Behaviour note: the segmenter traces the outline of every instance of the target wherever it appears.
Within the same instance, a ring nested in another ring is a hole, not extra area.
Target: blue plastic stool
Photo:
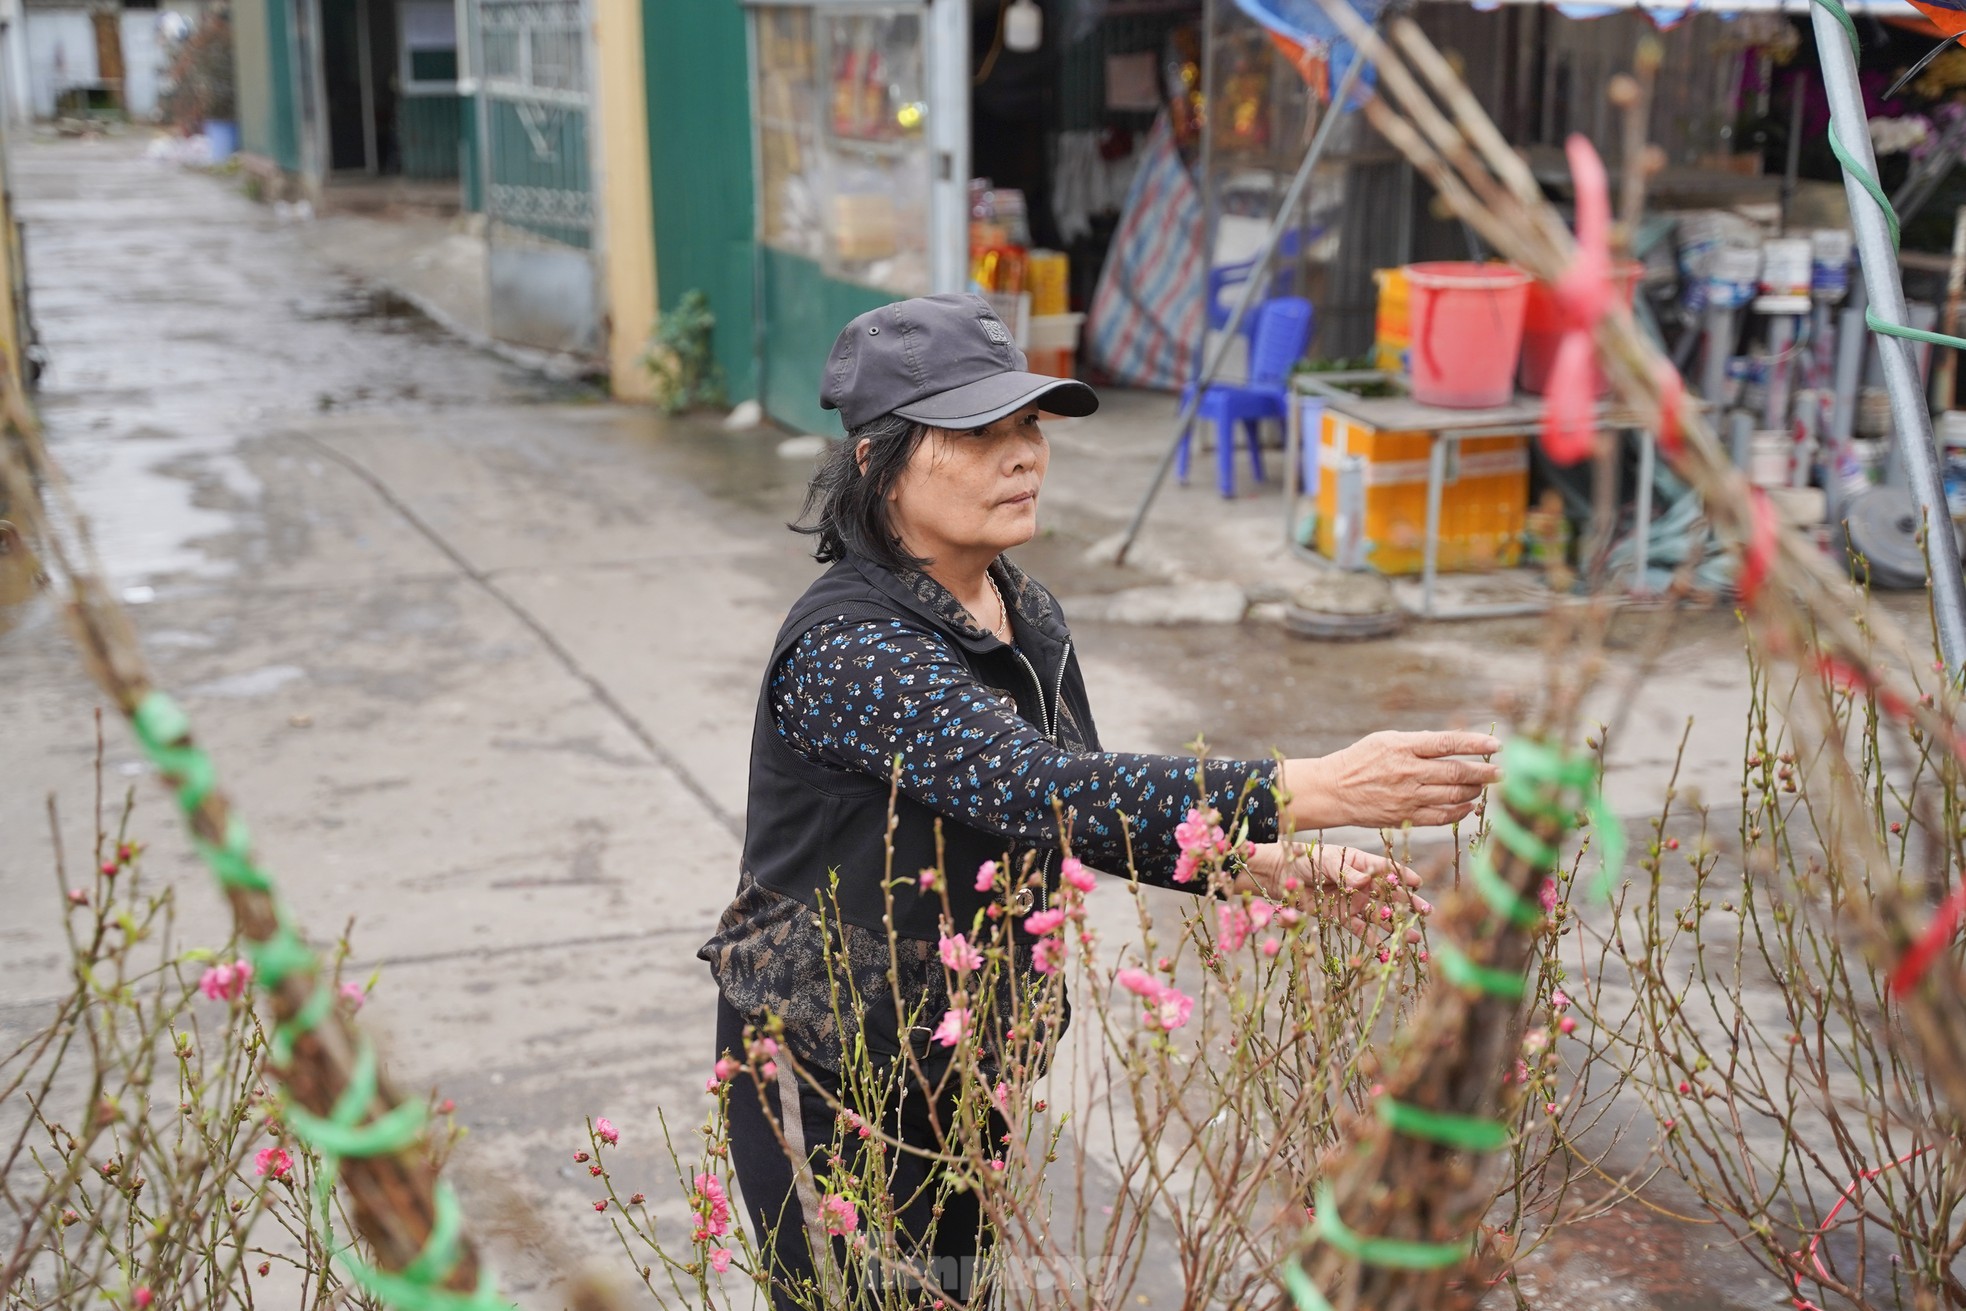
[[[1252,335],[1258,309],[1264,301],[1287,296],[1292,282],[1292,270],[1289,263],[1297,257],[1307,238],[1316,234],[1299,228],[1284,232],[1277,245],[1278,264],[1271,270],[1267,296],[1261,296],[1250,312],[1245,314],[1237,329],[1246,339]],[[1256,256],[1238,262],[1211,267],[1206,276],[1207,313],[1210,328],[1220,330],[1227,325],[1231,309],[1223,294],[1248,281],[1254,271]]]
[[[1260,424],[1265,420],[1285,421],[1288,401],[1287,382],[1290,370],[1302,356],[1312,334],[1314,311],[1309,301],[1300,297],[1280,297],[1265,302],[1258,310],[1249,348],[1249,378],[1244,384],[1211,383],[1203,394],[1195,418],[1215,423],[1217,431],[1218,488],[1225,499],[1235,497],[1235,433],[1240,423],[1247,434],[1253,476],[1258,483],[1265,481],[1260,448]],[[1190,437],[1184,436],[1175,454],[1177,480],[1186,483],[1190,464]],[[1192,384],[1182,392],[1184,407],[1193,392]]]

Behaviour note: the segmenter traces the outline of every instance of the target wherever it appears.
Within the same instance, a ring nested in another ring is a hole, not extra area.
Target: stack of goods
[[[970,189],[970,288],[989,299],[1026,353],[1033,371],[1059,377],[1073,377],[1082,316],[1069,311],[1069,258],[1062,252],[1031,247],[1023,192],[992,187],[988,179],[973,179]]]

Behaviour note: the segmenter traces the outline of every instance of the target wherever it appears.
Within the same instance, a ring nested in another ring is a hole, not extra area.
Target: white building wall
[[[135,121],[151,121],[157,116],[159,100],[168,69],[168,54],[162,37],[159,22],[164,10],[124,10],[120,16],[120,37],[125,67],[124,102],[127,113]]]
[[[22,126],[32,119],[32,106],[24,15],[21,0],[0,0],[0,120],[11,126]]]
[[[58,93],[71,85],[96,81],[99,75],[93,26],[88,9],[34,9],[27,11],[25,24],[30,102],[35,118],[53,117]]]

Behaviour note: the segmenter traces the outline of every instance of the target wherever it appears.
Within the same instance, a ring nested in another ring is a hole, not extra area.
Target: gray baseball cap
[[[1085,383],[1028,372],[1026,355],[1016,347],[1012,334],[984,298],[975,294],[946,293],[889,304],[855,317],[838,336],[828,360],[820,394],[822,407],[839,410],[847,430],[892,413],[921,424],[958,430],[980,427],[1033,404],[1063,416],[1082,417],[1098,409],[1097,395]]]

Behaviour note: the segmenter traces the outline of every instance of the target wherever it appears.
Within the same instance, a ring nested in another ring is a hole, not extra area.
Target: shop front
[[[966,287],[969,47],[966,10],[952,3],[760,2],[749,10],[755,181],[758,391],[766,412],[782,423],[812,432],[838,432],[837,418],[818,407],[823,362],[841,325],[860,312],[897,299]]]

